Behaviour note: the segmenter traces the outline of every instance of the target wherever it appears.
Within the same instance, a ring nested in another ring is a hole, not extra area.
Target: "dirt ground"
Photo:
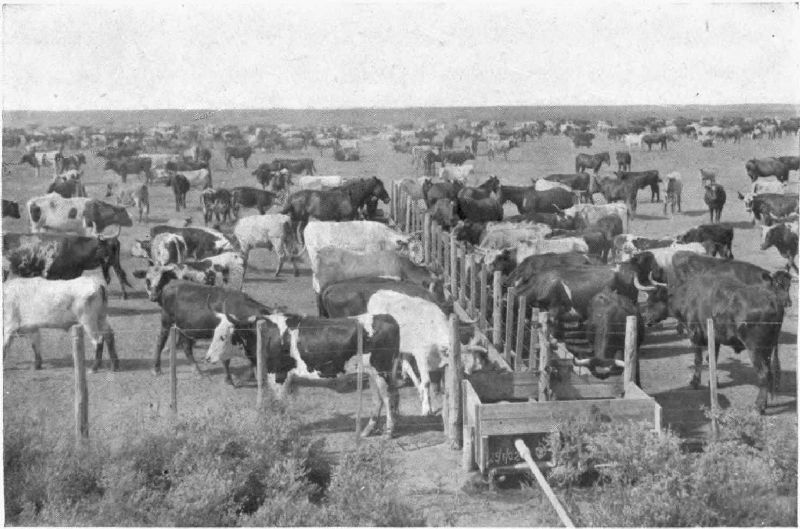
[[[498,492],[462,486],[472,477],[459,469],[460,453],[446,448],[440,417],[419,417],[419,401],[412,387],[401,390],[401,409],[396,438],[386,444],[398,464],[400,489],[404,498],[424,512],[428,523],[485,526],[551,525],[559,523],[537,492],[528,489]],[[785,265],[777,250],[760,251],[760,230],[752,226],[736,192],[748,188],[744,165],[748,158],[797,154],[797,137],[787,137],[775,140],[744,140],[739,144],[720,144],[710,149],[685,139],[669,144],[669,151],[633,151],[633,170],[657,169],[663,175],[676,170],[684,177],[683,212],[670,219],[663,216],[662,204],[650,204],[649,191],[641,190],[639,211],[631,226],[631,232],[648,236],[671,236],[708,220],[698,169],[715,167],[729,197],[721,218],[735,227],[734,256],[773,270]],[[149,372],[159,326],[159,307],[146,299],[142,282],[131,277],[132,270],[144,268],[144,262],[129,255],[134,238],[144,238],[149,226],[134,222],[134,226],[122,231],[123,265],[136,289],[130,299],[123,302],[116,277],[111,282],[110,321],[116,335],[122,371],[112,374],[106,369],[89,377],[91,435],[118,444],[125,427],[168,418],[169,386],[168,376],[155,377]],[[32,415],[47,420],[54,435],[72,434],[72,366],[69,335],[56,331],[43,332],[44,370],[34,371],[29,341],[17,339],[3,365],[3,408],[6,419]],[[648,330],[641,352],[641,386],[663,406],[665,425],[691,437],[709,431],[699,406],[708,405],[707,374],[703,378],[704,390],[688,390],[692,353],[687,340],[677,337],[672,323]],[[553,172],[574,172],[574,156],[579,152],[565,136],[545,136],[511,151],[507,161],[499,157],[490,163],[484,155],[475,160],[476,183],[495,173],[506,183],[518,185]],[[358,394],[303,387],[290,404],[310,431],[325,438],[331,451],[351,450]],[[205,376],[197,376],[179,351],[178,377],[179,413],[202,419],[209,409],[255,405],[254,387],[233,388],[224,384],[221,366],[204,366]],[[316,312],[307,265],[297,279],[286,273],[274,279],[274,257],[264,250],[254,250],[244,290],[264,304],[303,313]],[[308,150],[297,155],[314,157],[319,175],[377,176],[387,182],[415,174],[409,155],[394,153],[388,141],[362,141],[362,162],[334,162],[330,151]],[[782,388],[768,410],[771,427],[796,429],[797,293],[795,289],[781,332]],[[719,360],[720,406],[751,407],[756,397],[756,377],[746,353],[737,355],[723,345]],[[16,165],[20,151],[3,151],[3,197],[23,203],[31,197],[43,194],[51,177],[47,168],[37,180],[31,167]],[[198,191],[192,189],[187,199],[189,209],[176,214],[170,188],[155,186],[151,188],[151,225],[190,216],[195,224],[202,225]],[[251,173],[259,163],[287,153],[255,153],[245,170],[237,159],[232,170],[226,169],[219,143],[211,160],[214,186],[257,185]],[[106,183],[119,180],[119,176],[103,171],[104,160],[89,154],[84,178],[90,196],[103,197]],[[3,232],[28,232],[26,213],[21,220],[3,219]],[[624,145],[598,138],[590,152],[622,150]],[[203,359],[205,343],[195,348],[195,357]],[[797,173],[792,173],[790,189],[797,193]],[[234,362],[238,374],[244,373],[245,361]],[[507,213],[515,213],[514,205],[507,205]],[[365,393],[365,410],[370,400]]]

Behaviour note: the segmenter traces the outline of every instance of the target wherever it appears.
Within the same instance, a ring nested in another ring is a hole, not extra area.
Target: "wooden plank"
[[[357,356],[358,360],[357,365],[357,381],[358,403],[355,424],[355,442],[357,447],[359,445],[361,437],[361,414],[363,402],[363,373],[364,375],[363,360],[364,345],[363,338],[363,328],[359,320],[357,322]]]
[[[626,392],[629,385],[634,383],[636,373],[637,347],[638,349],[637,338],[637,316],[627,316],[626,321],[624,353],[624,361],[625,365],[623,375],[624,385]]]
[[[460,244],[458,247],[459,269],[459,279],[458,283],[459,287],[459,294],[458,298],[463,308],[467,308],[467,289],[468,285],[467,280],[467,260],[469,256],[464,245]]]
[[[628,386],[626,390],[624,398],[627,399],[651,399],[651,397],[635,383]]]
[[[501,325],[502,327],[502,273],[499,271],[495,271],[493,277],[493,289],[492,293],[493,313],[492,331],[491,342],[498,350],[502,348]]]
[[[479,405],[479,400],[474,390],[468,380],[462,380],[462,406],[463,428],[462,441],[463,441],[461,465],[463,470],[468,471],[473,471],[476,467],[474,433],[475,415],[475,406]]]
[[[176,414],[178,410],[177,389],[177,363],[176,354],[178,335],[177,337],[178,329],[174,324],[170,329],[169,342],[169,362],[170,384],[170,410]]]
[[[480,329],[485,332],[488,325],[487,319],[488,309],[488,268],[485,262],[482,262],[480,267],[479,286],[480,300],[479,305],[478,324]]]
[[[89,397],[86,377],[84,331],[82,325],[73,325],[71,329],[74,383],[74,406],[75,428],[75,437],[76,443],[80,443],[89,436],[88,408],[88,401]]]
[[[448,416],[449,424],[445,424],[451,449],[460,449],[462,444],[462,408],[461,389],[464,374],[460,351],[459,321],[455,314],[451,314],[449,318],[450,334],[450,348],[451,352],[447,372],[447,387],[448,397],[447,401],[449,406]]]
[[[450,271],[450,290],[454,300],[460,299],[458,291],[457,276],[458,271],[456,238],[450,233],[449,240],[449,247],[450,255],[449,253]]]
[[[515,370],[522,370],[524,367],[524,357],[523,353],[524,345],[525,319],[527,304],[527,300],[526,296],[519,296],[517,299],[517,312],[516,335],[516,341],[515,345],[516,357],[514,366]]]
[[[390,210],[389,215],[392,220],[397,224],[397,220],[396,199],[397,191],[399,187],[399,182],[392,182],[392,184],[390,187]]]
[[[497,372],[479,371],[471,374],[466,377],[481,402],[514,399],[528,399],[538,393],[538,380],[536,374],[532,372],[519,371]]]
[[[709,385],[710,397],[711,417],[712,435],[715,440],[719,434],[717,417],[719,408],[719,404],[717,398],[717,377],[716,354],[716,346],[715,329],[713,319],[707,318],[707,341],[709,364]]]
[[[549,324],[549,314],[546,310],[539,313],[538,328],[539,352],[539,402],[544,402],[548,400],[549,380],[549,374],[546,369],[550,361]]]
[[[259,409],[263,406],[264,398],[264,389],[266,366],[266,356],[264,340],[266,326],[266,322],[263,320],[258,320],[256,326],[256,336],[257,340],[256,357],[257,397],[256,404]]]
[[[476,254],[468,254],[471,260],[470,281],[469,312],[472,318],[478,319],[478,299],[480,294],[479,277],[482,263],[482,259]]]
[[[406,207],[405,216],[405,233],[411,233],[412,229],[412,200],[410,196],[407,196],[405,203]]]
[[[508,363],[513,366],[511,358],[511,352],[513,335],[514,309],[515,289],[512,287],[508,289],[506,296],[506,307],[505,330],[505,335],[503,347],[504,355]]]
[[[527,464],[532,473],[561,520],[565,527],[574,529],[575,526],[553,491],[536,463],[533,459],[529,449],[522,439],[516,439],[515,446],[519,454]]]
[[[530,320],[531,324],[530,329],[529,355],[528,362],[528,369],[533,370],[536,366],[538,369],[538,359],[539,357],[537,348],[538,342],[538,329],[539,309],[532,306]]]

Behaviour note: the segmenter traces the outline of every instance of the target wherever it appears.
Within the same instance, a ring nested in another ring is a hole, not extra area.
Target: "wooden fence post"
[[[495,271],[493,277],[493,306],[492,339],[492,343],[498,351],[501,349],[502,341],[501,331],[502,321],[502,273],[499,271]]]
[[[177,396],[177,363],[176,356],[178,331],[177,327],[173,325],[170,330],[169,341],[169,354],[170,392],[170,409],[173,414],[177,414],[178,409]]]
[[[424,258],[424,262],[426,266],[431,266],[432,262],[431,255],[432,255],[431,248],[431,239],[432,241],[431,232],[431,218],[430,214],[426,212],[423,218],[423,238]]]
[[[450,288],[453,301],[459,300],[459,297],[457,279],[457,249],[455,236],[450,232],[449,248],[450,252],[449,256],[450,266]]]
[[[396,190],[398,186],[397,182],[392,182],[390,189],[390,217],[397,225],[397,219],[396,198]]]
[[[624,364],[625,362],[623,385],[624,391],[627,393],[630,384],[634,383],[636,375],[637,353],[637,320],[636,316],[627,316],[626,321],[624,353]]]
[[[517,316],[516,339],[515,349],[516,347],[516,355],[514,369],[516,371],[522,370],[524,366],[523,359],[524,339],[525,329],[524,325],[527,305],[527,301],[526,296],[518,296]]]
[[[718,422],[717,417],[719,409],[717,390],[717,376],[716,353],[716,346],[715,329],[713,319],[707,318],[707,338],[709,362],[709,382],[710,396],[712,435],[716,441],[719,432],[718,427]]]
[[[456,314],[451,314],[449,318],[450,330],[450,361],[447,369],[448,413],[448,424],[445,425],[451,449],[460,449],[462,444],[462,427],[463,423],[461,405],[461,389],[463,377],[463,368],[461,358],[460,346],[459,323]]]
[[[80,325],[73,325],[71,329],[72,341],[72,348],[74,375],[74,403],[75,425],[76,442],[80,442],[87,438],[89,434],[88,413],[88,389],[86,379],[84,340],[83,327]]]
[[[549,384],[547,369],[550,355],[549,328],[549,313],[546,311],[540,311],[538,316],[539,356],[539,361],[538,365],[539,373],[539,382],[538,386],[539,400],[541,402],[547,401],[548,396],[547,392]]]
[[[460,269],[459,278],[459,302],[462,308],[467,309],[467,284],[468,286],[467,277],[468,273],[467,264],[468,255],[465,246],[459,244],[459,256],[460,262],[459,271]]]
[[[407,196],[406,199],[405,225],[405,233],[409,233],[413,230],[412,223],[412,200],[410,196]]]
[[[468,416],[467,409],[466,395],[467,393],[464,389],[468,381],[462,381],[462,403],[461,407],[463,428],[462,429],[462,458],[461,462],[462,470],[467,471],[473,471],[476,467],[474,459],[473,429],[468,425],[466,418]]]
[[[515,289],[516,288],[512,287],[508,289],[506,297],[506,311],[505,326],[504,353],[505,359],[508,364],[513,367],[511,362],[512,335],[514,324],[514,311]]]
[[[264,338],[266,323],[264,320],[258,320],[256,327],[256,336],[257,340],[256,359],[257,397],[256,405],[259,409],[263,406],[264,394],[264,382],[266,366],[266,360]]]
[[[528,367],[529,370],[533,370],[538,365],[537,345],[538,331],[539,309],[536,307],[532,307],[531,310],[530,323],[531,321]]]
[[[482,261],[480,268],[479,285],[480,299],[479,306],[478,325],[482,332],[486,332],[487,323],[486,319],[488,309],[487,305],[488,301],[488,269],[486,264]]]
[[[356,321],[357,331],[357,347],[358,367],[357,371],[358,375],[357,382],[357,389],[359,397],[356,419],[355,429],[356,441],[356,445],[359,444],[361,436],[361,416],[363,400],[363,328],[360,321]]]
[[[529,449],[522,439],[516,439],[514,444],[520,456],[528,466],[535,478],[556,512],[564,526],[568,528],[574,528],[575,526],[555,494],[544,476],[534,460],[533,460]]]
[[[470,282],[469,314],[471,318],[477,318],[480,291],[479,288],[479,279],[482,262],[482,260],[477,254],[469,254],[471,261]]]

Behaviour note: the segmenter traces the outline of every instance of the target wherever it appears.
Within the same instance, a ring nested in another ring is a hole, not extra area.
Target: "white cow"
[[[167,163],[172,162],[177,163],[183,161],[181,155],[177,154],[161,154],[145,153],[143,154],[138,154],[137,157],[140,158],[149,158],[153,164],[151,166],[153,169],[158,168],[164,168]]]
[[[587,226],[593,224],[603,217],[610,215],[616,215],[621,219],[624,227],[624,232],[628,232],[630,217],[630,212],[626,204],[622,203],[615,203],[598,205],[592,204],[579,203],[562,211],[568,218],[579,218]]]
[[[278,263],[275,275],[278,276],[282,268],[284,260],[288,255],[293,267],[295,276],[299,273],[295,261],[302,251],[296,240],[289,216],[280,214],[265,214],[240,218],[234,227],[233,233],[239,245],[241,253],[244,259],[242,277],[244,276],[249,258],[250,251],[255,248],[265,248],[275,252],[278,258]]]
[[[326,188],[337,187],[343,185],[344,179],[342,176],[334,175],[328,176],[303,176],[297,179],[297,184],[300,189],[319,190]]]
[[[440,168],[439,173],[439,178],[445,181],[452,181],[450,180],[461,182],[462,184],[466,183],[469,177],[473,176],[474,172],[474,166],[470,164],[465,164],[461,166],[448,166]]]
[[[397,321],[400,331],[400,353],[413,356],[420,376],[418,380],[408,360],[403,359],[403,370],[414,382],[420,394],[423,415],[428,415],[432,413],[430,394],[430,371],[440,371],[447,362],[450,355],[450,327],[447,315],[435,303],[389,290],[379,290],[369,298],[366,311],[371,315],[389,314]],[[486,353],[486,349],[476,345],[478,336],[474,336],[469,345],[461,347],[464,371],[468,374],[481,367],[480,356]]]
[[[552,181],[547,180],[543,178],[538,179],[532,179],[534,186],[535,191],[545,191],[550,189],[559,188],[572,192],[573,190],[571,186],[564,184],[560,182]]]
[[[571,252],[588,253],[589,249],[587,244],[584,239],[577,237],[566,237],[555,239],[539,239],[521,242],[517,245],[516,254],[516,262],[518,265],[528,257],[534,255],[539,255],[547,253],[567,253]]]
[[[188,180],[190,187],[211,187],[212,183],[211,173],[208,169],[204,168],[192,171],[179,171],[176,173],[182,175]]]
[[[32,198],[25,204],[29,215],[31,233],[39,233],[49,231],[72,233],[79,235],[92,235],[93,231],[87,227],[84,221],[84,213],[87,202],[94,199],[83,197],[64,198],[55,192],[46,195]]]
[[[383,224],[372,221],[358,221],[338,222],[310,221],[304,231],[305,246],[308,254],[314,276],[316,276],[317,251],[327,246],[332,246],[342,249],[360,252],[372,252],[386,250],[400,250],[408,248],[410,236],[393,230]],[[312,285],[316,293],[320,291],[316,277],[312,277]]]
[[[113,369],[118,371],[118,361],[115,349],[113,332],[107,321],[107,287],[95,277],[82,276],[71,280],[48,280],[40,277],[30,278],[14,278],[3,283],[4,361],[15,334],[24,334],[30,336],[35,359],[34,367],[38,370],[42,368],[40,329],[60,329],[68,331],[73,324],[80,324],[95,347],[95,361],[91,369],[93,372],[100,368],[103,344],[106,342]]]
[[[626,134],[624,137],[624,142],[625,140],[626,147],[630,148],[635,146],[642,148],[642,139],[644,136],[644,134]]]
[[[776,180],[759,179],[752,183],[751,193],[756,194],[772,193],[775,194],[786,194],[786,184]]]

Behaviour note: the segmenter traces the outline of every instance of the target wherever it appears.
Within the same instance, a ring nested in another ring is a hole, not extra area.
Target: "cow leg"
[[[755,407],[760,414],[764,414],[767,404],[768,394],[774,395],[775,390],[773,372],[774,367],[770,365],[773,352],[772,348],[766,349],[762,347],[754,346],[750,346],[747,348],[750,355],[751,362],[757,373],[759,392],[755,402]],[[773,353],[776,358],[778,353]]]
[[[41,337],[40,332],[38,329],[28,333],[30,338],[33,351],[34,355],[34,370],[42,370],[41,343]]]
[[[185,346],[184,351],[186,356],[189,361],[193,364],[196,375],[204,375],[199,365],[195,360],[193,356],[193,347],[194,341],[187,338],[185,340]]]
[[[110,326],[106,323],[103,340],[105,342],[112,365],[112,371],[116,372],[119,371],[119,361],[118,357],[116,353],[115,340],[115,336]]]
[[[222,363],[225,375],[225,383],[231,385],[235,387],[238,385],[234,383],[231,375],[230,368],[230,360],[223,360]]]
[[[151,372],[155,375],[161,375],[161,368],[160,364],[161,354],[169,335],[170,331],[170,327],[164,327],[163,324],[157,341],[157,343],[154,354],[154,366]]]
[[[694,358],[694,373],[690,381],[690,384],[693,389],[699,389],[701,382],[701,374],[703,359],[703,346],[693,345],[695,355]]]
[[[381,390],[378,386],[378,379],[380,378],[372,367],[366,367],[364,370],[369,377],[373,403],[373,408],[370,413],[370,417],[368,423],[360,433],[361,437],[368,437],[374,431],[384,403],[382,399]]]

